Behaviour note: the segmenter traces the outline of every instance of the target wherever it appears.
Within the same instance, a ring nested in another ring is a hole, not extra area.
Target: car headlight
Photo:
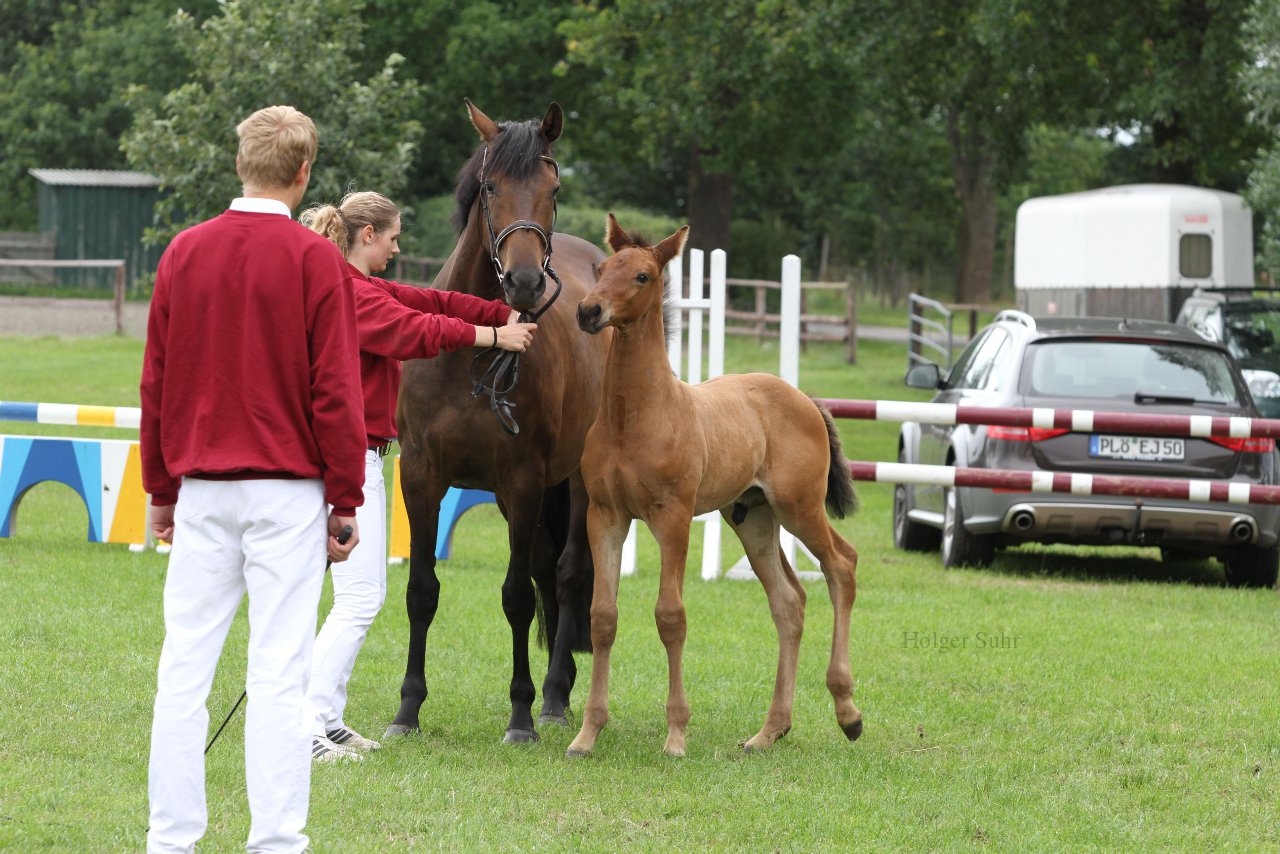
[[[1280,398],[1280,375],[1271,371],[1259,370],[1243,370],[1242,374],[1246,380],[1251,393],[1255,399],[1264,398]]]

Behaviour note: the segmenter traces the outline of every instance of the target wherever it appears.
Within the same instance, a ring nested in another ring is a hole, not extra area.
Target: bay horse
[[[655,622],[668,656],[667,755],[684,756],[690,710],[683,688],[682,655],[687,626],[682,594],[692,517],[718,508],[738,537],[766,595],[778,635],[779,650],[773,698],[762,729],[742,746],[749,752],[768,748],[790,730],[806,594],[780,548],[779,527],[785,526],[818,557],[834,609],[834,627],[826,683],[834,699],[837,722],[850,741],[862,734],[862,715],[853,703],[849,653],[851,609],[855,598],[857,551],[828,523],[824,507],[839,518],[856,508],[856,498],[831,415],[811,398],[770,374],[725,375],[691,387],[672,374],[666,354],[664,328],[664,267],[682,252],[688,226],[655,245],[623,231],[610,213],[605,237],[614,254],[600,265],[597,283],[578,307],[578,326],[590,334],[614,327],[599,413],[586,439],[581,467],[590,499],[587,522],[595,569],[591,622],[593,655],[590,690],[580,731],[568,749],[569,757],[589,755],[608,718],[607,697],[611,648],[616,637],[618,584],[622,546],[632,519],[645,520],[660,544],[661,572]]]
[[[489,406],[473,395],[473,351],[458,351],[404,364],[397,416],[402,451],[401,482],[412,539],[406,601],[410,627],[407,664],[398,712],[387,730],[388,737],[419,730],[419,711],[428,693],[424,670],[426,638],[438,606],[440,588],[435,556],[440,501],[450,486],[491,490],[507,523],[510,556],[500,596],[512,639],[511,714],[502,740],[515,743],[539,740],[531,712],[535,694],[529,662],[529,630],[536,616],[549,656],[539,722],[568,724],[569,695],[576,677],[572,651],[589,651],[589,612],[592,570],[585,529],[586,494],[578,467],[586,432],[597,411],[607,341],[594,341],[578,332],[573,315],[605,253],[575,236],[553,233],[560,174],[550,146],[563,132],[563,110],[553,102],[541,121],[496,123],[467,99],[467,110],[481,141],[457,177],[453,222],[459,239],[434,283],[438,288],[506,301],[526,317],[540,313],[535,341],[519,358],[518,384],[498,390]],[[556,290],[547,295],[547,276],[556,281]],[[495,383],[510,386],[514,372]]]

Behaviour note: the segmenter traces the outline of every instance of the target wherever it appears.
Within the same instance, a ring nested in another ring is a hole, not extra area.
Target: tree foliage
[[[1257,126],[1271,129],[1275,139],[1280,136],[1280,4],[1259,1],[1254,6],[1246,27],[1246,47],[1251,61],[1244,65],[1242,84],[1253,110],[1252,116]],[[1254,209],[1262,214],[1262,225],[1255,237],[1258,262],[1272,283],[1280,282],[1280,142],[1275,142],[1260,155],[1248,181],[1247,197]]]
[[[159,175],[167,188],[154,238],[221,209],[239,189],[233,166],[235,123],[261,105],[290,102],[315,118],[322,138],[309,200],[334,200],[352,185],[383,191],[408,204],[445,195],[476,140],[461,103],[465,95],[500,120],[539,117],[553,99],[565,106],[568,123],[557,150],[563,169],[565,207],[584,206],[583,230],[600,211],[626,205],[691,222],[694,246],[729,246],[734,275],[775,276],[780,253],[799,252],[808,271],[865,269],[887,295],[911,288],[979,303],[1008,279],[1014,213],[1025,198],[1115,183],[1184,180],[1234,192],[1245,186],[1259,219],[1258,247],[1267,267],[1280,274],[1280,120],[1280,4],[1258,0],[1148,0],[1133,5],[1094,0],[728,0],[710,7],[678,0],[91,0],[0,3],[0,171],[10,203],[0,207],[0,230],[35,227],[33,167],[136,168]]]
[[[560,28],[568,40],[568,68],[586,77],[583,108],[589,128],[582,149],[594,166],[592,177],[598,192],[635,189],[634,171],[638,165],[658,176],[672,176],[688,190],[671,201],[674,214],[682,207],[690,220],[690,245],[703,248],[726,247],[738,185],[758,176],[765,184],[790,174],[796,164],[831,151],[828,136],[846,126],[839,108],[853,85],[846,51],[832,48],[831,39],[844,31],[835,3],[819,2],[800,4],[776,0],[725,0],[711,13],[707,7],[675,0],[619,0],[613,4],[588,4],[592,13],[569,20]],[[600,164],[616,164],[623,181],[615,185]]]
[[[236,148],[235,124],[256,109],[273,104],[292,104],[316,122],[320,144],[307,200],[334,201],[353,185],[397,197],[403,189],[422,135],[422,126],[416,117],[420,86],[398,74],[401,56],[388,54],[377,72],[360,83],[354,73],[363,48],[364,23],[360,10],[344,0],[315,0],[307,4],[269,4],[247,0],[223,0],[218,13],[201,23],[185,12],[178,12],[169,23],[174,45],[193,70],[189,81],[170,91],[155,105],[147,86],[132,86],[129,97],[137,115],[122,144],[132,166],[159,176],[167,193],[158,206],[155,239],[164,240],[186,224],[217,214],[240,189],[233,162]]]
[[[120,136],[132,122],[132,107],[126,102],[125,91],[137,81],[150,80],[159,89],[179,85],[190,69],[180,58],[173,57],[163,21],[178,7],[178,0],[121,0],[94,4],[0,3],[0,55],[13,59],[0,64],[0,138],[0,181],[6,189],[6,204],[0,207],[0,230],[30,230],[36,227],[35,182],[26,171],[30,168],[124,168],[125,160],[118,147]]]

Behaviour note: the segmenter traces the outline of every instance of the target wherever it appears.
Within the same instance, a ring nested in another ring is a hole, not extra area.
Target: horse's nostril
[[[577,311],[578,317],[578,321],[580,328],[588,331],[596,325],[602,313],[602,308],[598,305],[590,305],[580,304]]]

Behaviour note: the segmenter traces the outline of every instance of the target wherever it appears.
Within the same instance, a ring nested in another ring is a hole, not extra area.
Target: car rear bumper
[[[976,513],[967,520],[967,527],[975,533],[1002,534],[1016,541],[1088,544],[1132,544],[1152,546],[1164,545],[1202,549],[1245,545],[1272,546],[1277,543],[1277,527],[1280,522],[1280,507],[1248,505],[1237,509],[1228,507],[1212,508],[1194,505],[1174,505],[1131,501],[1127,503],[1032,501],[1003,502],[999,507],[975,507]]]

